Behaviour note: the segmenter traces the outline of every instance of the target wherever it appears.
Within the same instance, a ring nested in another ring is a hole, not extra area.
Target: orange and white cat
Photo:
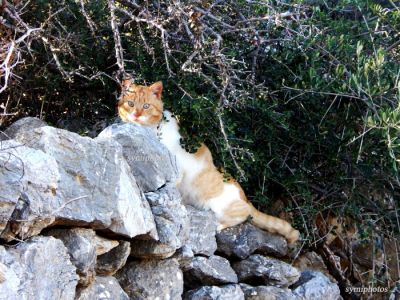
[[[129,80],[124,80],[122,94],[118,104],[119,117],[125,122],[130,122],[153,128],[158,134],[162,143],[175,155],[180,175],[177,186],[185,203],[199,208],[210,209],[214,212],[219,223],[218,230],[237,225],[249,219],[259,228],[282,235],[292,244],[298,240],[300,232],[296,230],[286,221],[260,212],[248,201],[242,188],[235,180],[224,181],[223,174],[218,171],[213,162],[212,156],[209,150],[203,143],[196,153],[189,153],[181,147],[180,142],[181,137],[177,121],[169,111],[163,111],[163,104],[161,98],[163,86],[160,81],[148,86],[136,85]]]

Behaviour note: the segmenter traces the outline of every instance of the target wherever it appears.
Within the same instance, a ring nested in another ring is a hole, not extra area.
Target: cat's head
[[[118,105],[118,113],[122,121],[134,123],[146,126],[152,126],[156,125],[161,121],[163,113],[163,105],[161,97],[163,86],[161,81],[156,82],[150,86],[136,85],[129,79],[122,81],[122,93]]]

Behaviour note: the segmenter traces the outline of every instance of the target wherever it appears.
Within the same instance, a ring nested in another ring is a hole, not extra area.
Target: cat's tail
[[[294,244],[298,240],[300,235],[299,231],[295,229],[286,221],[282,219],[272,216],[266,214],[259,211],[253,206],[249,203],[251,206],[251,218],[252,216],[251,222],[258,227],[264,230],[268,231],[272,233],[277,233],[284,236],[287,239],[289,244]]]

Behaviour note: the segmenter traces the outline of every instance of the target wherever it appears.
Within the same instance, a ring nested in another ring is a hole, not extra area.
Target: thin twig
[[[115,49],[115,56],[116,58],[119,71],[119,75],[124,75],[125,73],[124,63],[123,56],[123,48],[122,48],[120,35],[116,19],[115,13],[116,9],[115,5],[114,0],[108,0],[108,5],[110,12],[110,20],[111,28],[113,32],[114,43]]]

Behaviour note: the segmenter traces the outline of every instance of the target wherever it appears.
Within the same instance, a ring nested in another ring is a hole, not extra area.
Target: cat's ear
[[[121,84],[123,90],[127,90],[132,86],[134,86],[134,84],[131,78],[124,78],[121,83]]]
[[[159,81],[154,83],[149,87],[152,92],[156,95],[158,99],[161,99],[161,95],[163,88],[163,86],[162,81]]]

